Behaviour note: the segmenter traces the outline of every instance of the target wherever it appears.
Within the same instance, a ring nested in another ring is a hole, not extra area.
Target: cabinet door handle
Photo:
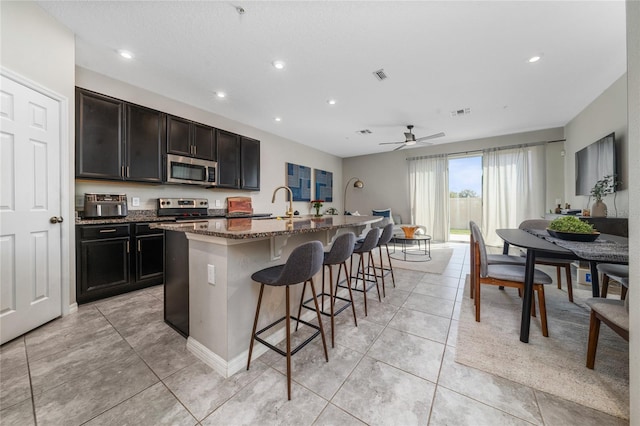
[[[130,175],[130,167],[128,166],[126,166],[126,177],[129,177]]]
[[[193,148],[193,154],[194,156],[197,155],[197,146],[194,145]]]
[[[141,252],[141,242],[139,239],[137,242],[137,248],[138,252]]]
[[[118,230],[114,229],[102,229],[98,231],[101,233],[110,233],[115,232]]]
[[[127,242],[127,248],[126,250],[128,254],[130,251],[130,244],[128,240]]]
[[[121,176],[124,177],[125,177],[125,166],[121,166]]]

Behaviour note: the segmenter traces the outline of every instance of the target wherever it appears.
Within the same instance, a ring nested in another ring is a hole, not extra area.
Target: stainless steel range
[[[209,204],[207,199],[174,198],[158,198],[158,206],[157,215],[161,217],[168,216],[174,217],[178,220],[201,219],[216,217],[208,213]]]

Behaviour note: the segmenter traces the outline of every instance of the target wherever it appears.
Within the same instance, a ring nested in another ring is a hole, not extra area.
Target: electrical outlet
[[[208,264],[208,283],[212,285],[215,285],[215,265]]]
[[[138,197],[133,197],[132,196],[131,203],[133,207],[137,207],[140,206],[140,198]]]
[[[215,200],[215,207],[221,207],[221,200]]]

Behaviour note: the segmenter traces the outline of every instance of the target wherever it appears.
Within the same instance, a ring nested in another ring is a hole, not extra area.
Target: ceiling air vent
[[[381,81],[387,79],[388,77],[385,72],[384,69],[380,69],[378,70],[373,72],[374,77],[375,76],[377,80]]]
[[[470,113],[470,108],[463,108],[465,109],[460,109],[452,111],[451,112],[451,117],[455,117],[469,115]]]
[[[372,134],[372,131],[368,129],[364,129],[362,130],[358,130],[356,133],[363,135]]]

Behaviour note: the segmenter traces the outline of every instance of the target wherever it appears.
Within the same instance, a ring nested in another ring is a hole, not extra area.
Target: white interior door
[[[2,75],[0,90],[0,314],[0,344],[8,341],[48,321],[61,315],[61,228],[59,223],[51,223],[51,218],[59,218],[61,209],[60,194],[60,103],[55,100]]]

